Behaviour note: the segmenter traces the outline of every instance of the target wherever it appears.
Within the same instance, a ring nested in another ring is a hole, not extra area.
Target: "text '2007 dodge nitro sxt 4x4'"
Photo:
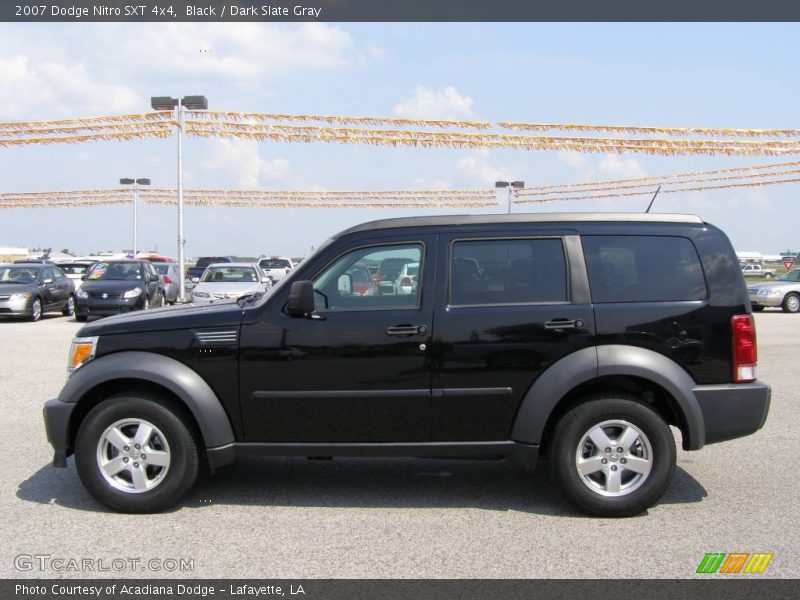
[[[635,515],[656,503],[669,484],[677,461],[672,426],[680,429],[684,450],[697,450],[708,444],[751,434],[763,426],[769,407],[770,387],[756,380],[756,338],[750,303],[738,260],[725,234],[694,216],[643,214],[540,214],[387,219],[353,227],[330,239],[269,293],[253,293],[229,305],[164,309],[110,318],[83,327],[70,347],[69,378],[58,398],[45,403],[45,423],[56,466],[64,467],[73,452],[79,476],[94,498],[114,509],[131,512],[158,511],[176,503],[194,483],[201,460],[214,470],[242,455],[351,456],[409,456],[451,458],[508,458],[529,466],[546,456],[559,489],[580,511],[601,516]],[[408,286],[379,286],[381,264],[418,264],[416,279]],[[366,265],[377,273],[370,284],[353,285]]]

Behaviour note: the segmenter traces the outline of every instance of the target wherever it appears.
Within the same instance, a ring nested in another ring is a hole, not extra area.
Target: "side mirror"
[[[313,283],[310,281],[298,281],[292,283],[286,310],[290,315],[297,316],[305,315],[313,313],[315,308]]]
[[[86,281],[87,279],[87,275],[83,274],[85,275],[81,275],[80,280],[82,281]]]
[[[352,275],[346,273],[341,275],[338,279],[338,283],[337,285],[340,296],[347,296],[352,295],[353,292]]]
[[[266,276],[265,276],[261,278],[261,283],[262,283],[266,284],[271,282],[271,278]]]
[[[197,277],[193,277],[192,279],[191,277],[191,282],[195,284],[198,284],[200,281],[201,280]]]
[[[158,275],[150,275],[149,280],[151,282],[159,282],[160,280],[160,276]]]

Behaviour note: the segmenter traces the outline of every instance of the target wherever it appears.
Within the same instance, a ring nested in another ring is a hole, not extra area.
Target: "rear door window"
[[[704,276],[699,257],[690,239],[674,236],[583,236],[582,240],[587,266],[593,302],[598,303],[629,302],[688,301],[703,300],[707,294]]]
[[[450,305],[500,305],[568,302],[566,261],[563,244],[561,238],[539,238],[535,239],[494,239],[453,241],[450,259]]]

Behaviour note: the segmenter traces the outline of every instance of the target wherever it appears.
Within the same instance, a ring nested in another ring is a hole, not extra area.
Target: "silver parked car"
[[[250,263],[218,263],[207,266],[201,278],[192,279],[195,284],[191,294],[191,299],[193,304],[228,303],[235,302],[239,297],[250,293],[267,291],[271,286],[270,280],[256,264]]]
[[[796,313],[800,311],[800,269],[796,269],[785,274],[778,276],[774,281],[748,285],[748,292],[753,310],[757,312],[762,310],[766,307],[781,307],[784,312]]]
[[[58,268],[53,265],[37,263],[16,263],[12,265],[0,265],[0,316],[21,316],[37,322],[45,311],[58,311],[67,317],[75,313],[75,288],[73,282]]]
[[[165,300],[170,305],[175,304],[177,300],[179,283],[179,268],[177,264],[173,263],[163,263],[157,262],[153,264],[161,280],[161,285]]]

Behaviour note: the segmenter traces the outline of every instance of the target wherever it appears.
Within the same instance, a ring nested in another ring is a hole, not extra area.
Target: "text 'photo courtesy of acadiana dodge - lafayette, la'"
[[[759,595],[753,586],[795,577],[800,565],[800,515],[792,469],[800,418],[794,383],[800,342],[800,203],[800,128],[795,127],[800,81],[793,77],[800,41],[793,23],[526,23],[325,22],[326,3],[155,3],[148,0],[94,23],[92,10],[68,23],[33,19],[0,23],[0,196],[0,435],[6,450],[0,492],[0,594],[11,597],[354,597],[403,591],[404,579],[447,597],[498,596],[514,598],[594,595],[606,579],[620,595],[659,597],[651,578],[687,579],[696,589],[665,588],[683,597],[738,581],[740,595]],[[549,578],[586,580],[559,591],[512,586]]]

